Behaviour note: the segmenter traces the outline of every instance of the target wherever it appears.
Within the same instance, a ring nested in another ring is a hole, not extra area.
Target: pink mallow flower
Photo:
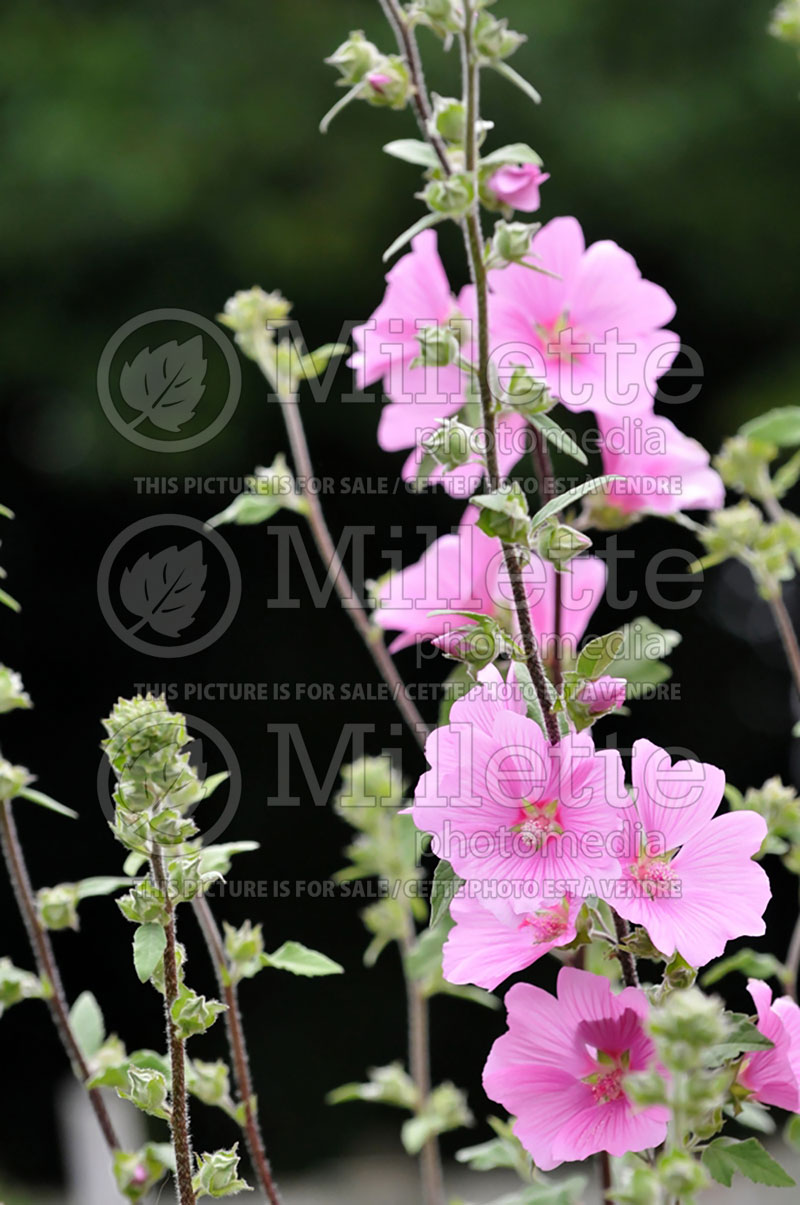
[[[748,979],[748,989],[758,1012],[757,1029],[774,1044],[771,1048],[746,1054],[737,1078],[740,1085],[747,1089],[757,1101],[796,1113],[800,1112],[800,1007],[786,995],[772,1002],[772,991],[764,981]]]
[[[627,683],[626,679],[605,675],[588,682],[578,696],[578,702],[588,705],[591,714],[600,714],[623,707],[626,701]]]
[[[530,965],[554,948],[569,945],[576,938],[576,923],[583,901],[566,895],[560,899],[533,903],[525,914],[518,914],[508,901],[483,899],[474,896],[465,884],[453,898],[450,908],[451,917],[456,923],[449,933],[443,951],[443,973],[446,980],[458,984],[475,984],[491,991],[510,975]]]
[[[429,614],[440,609],[469,610],[515,624],[512,589],[505,569],[501,541],[482,532],[475,524],[477,509],[469,506],[462,517],[457,533],[446,535],[433,542],[416,563],[382,580],[376,588],[374,622],[385,630],[400,631],[389,647],[394,653],[419,641],[443,636],[471,622],[456,616]],[[560,637],[565,651],[573,653],[605,591],[607,569],[603,561],[595,557],[581,556],[570,563],[570,571],[561,575]],[[545,653],[555,636],[555,568],[534,554],[523,572],[535,633]]]
[[[608,502],[627,514],[643,511],[670,514],[689,509],[716,509],[724,506],[725,490],[721,477],[711,467],[709,454],[699,442],[685,435],[668,419],[652,414],[640,417],[623,416],[610,418],[601,414],[598,417],[604,473],[619,474],[625,479],[610,483],[604,490]]]
[[[674,317],[675,305],[663,288],[643,278],[632,256],[611,241],[600,241],[586,248],[581,226],[574,217],[559,217],[549,222],[534,237],[531,248],[535,261],[548,275],[517,264],[491,273],[490,321],[494,362],[506,384],[515,366],[524,366],[532,377],[543,380],[551,393],[573,411],[593,410],[606,415],[646,412],[651,406],[658,378],[671,367],[681,345],[676,333],[662,328]]]
[[[514,1132],[540,1169],[548,1171],[565,1161],[582,1160],[602,1150],[616,1156],[659,1146],[666,1136],[670,1110],[660,1105],[637,1110],[625,1091],[625,1080],[628,1072],[663,1071],[658,1062],[654,1045],[644,1028],[649,1006],[644,991],[629,987],[615,995],[607,978],[565,966],[558,974],[557,998],[534,986],[518,983],[505,995],[509,1030],[495,1041],[485,1067],[483,1081],[486,1094],[516,1116]]]
[[[495,196],[500,203],[522,212],[534,212],[540,208],[540,186],[550,178],[549,173],[543,172],[540,166],[533,164],[516,165],[508,164],[499,168],[487,181],[488,188]]]
[[[742,810],[714,817],[723,796],[725,781],[723,771],[712,765],[694,761],[671,762],[668,752],[645,740],[637,740],[633,748],[632,776],[635,800],[626,822],[630,836],[629,849],[635,856],[621,859],[622,873],[615,902],[618,913],[630,921],[644,926],[657,949],[667,957],[678,951],[689,964],[698,968],[721,954],[728,941],[743,935],[762,935],[766,928],[762,917],[772,893],[766,873],[752,858],[759,850],[768,830],[764,819],[753,811]]]
[[[367,323],[354,329],[353,338],[357,349],[348,362],[355,371],[357,388],[362,389],[380,380],[389,399],[382,412],[378,430],[378,443],[385,452],[411,449],[402,471],[403,480],[414,480],[423,458],[421,440],[436,429],[439,419],[454,416],[465,404],[465,380],[458,365],[410,367],[421,351],[417,336],[425,327],[447,325],[452,319],[463,332],[463,354],[472,357],[471,321],[474,313],[474,291],[470,285],[455,299],[438,253],[436,232],[428,230],[413,238],[411,251],[398,260],[386,276],[387,286],[384,298]],[[496,444],[500,474],[507,474],[530,446],[525,437],[527,423],[521,415],[502,415],[497,422]],[[480,446],[476,447],[467,464],[448,472],[438,465],[426,474],[431,482],[440,482],[454,495],[467,498],[479,488],[484,474]]]
[[[484,885],[487,897],[501,885],[516,912],[529,913],[532,901],[558,902],[567,890],[575,896],[604,895],[614,887],[623,840],[622,823],[627,802],[621,761],[617,750],[596,751],[589,731],[567,735],[552,747],[537,724],[527,717],[524,697],[491,666],[479,674],[479,685],[452,705],[448,724],[435,730],[427,739],[425,754],[431,769],[419,779],[411,812],[417,828],[432,835],[432,852],[449,861],[460,877]]]

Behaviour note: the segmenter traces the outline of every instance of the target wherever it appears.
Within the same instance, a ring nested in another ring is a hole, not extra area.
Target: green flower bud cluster
[[[561,569],[577,556],[592,546],[592,541],[588,536],[565,524],[557,522],[548,523],[540,532],[538,538],[538,550],[541,557],[555,565],[557,569]]]
[[[235,341],[245,356],[258,360],[261,341],[271,346],[275,328],[286,324],[293,305],[279,291],[267,292],[259,286],[254,286],[250,289],[237,291],[225,304],[223,313],[218,316],[219,322],[235,332]]]
[[[506,543],[528,545],[532,537],[531,523],[527,499],[518,482],[512,482],[491,494],[475,496],[470,501],[481,510],[477,526],[488,535],[497,537]]]
[[[778,776],[769,779],[759,788],[749,788],[744,795],[729,785],[726,791],[732,810],[744,810],[755,811],[765,818],[768,828],[768,834],[760,853],[772,853],[781,856],[786,867],[794,874],[800,874],[800,800],[794,787],[785,785]]]
[[[43,985],[35,974],[19,969],[7,958],[0,958],[0,1016],[9,1008],[27,999],[37,999],[46,996]]]
[[[231,1148],[219,1150],[197,1156],[197,1172],[193,1180],[193,1190],[199,1197],[204,1195],[216,1198],[251,1190],[250,1186],[238,1176],[239,1157],[237,1153],[238,1143]]]
[[[358,97],[373,105],[401,109],[405,107],[413,91],[408,65],[399,55],[383,55],[375,45],[367,40],[362,31],[352,31],[350,36],[325,62],[339,70],[340,76],[339,85],[350,89]]]
[[[786,513],[777,522],[767,522],[759,509],[750,501],[743,501],[735,506],[711,514],[709,526],[698,533],[709,555],[700,562],[701,566],[716,564],[730,558],[738,559],[748,566],[763,597],[772,598],[781,590],[779,583],[792,579],[800,562],[800,521],[796,516]]]
[[[686,990],[670,993],[660,1006],[653,1009],[649,1025],[650,1031],[658,1046],[660,1056],[668,1070],[693,1072],[702,1068],[709,1049],[724,1042],[732,1029],[719,998],[706,995],[694,986]]]
[[[469,463],[476,455],[474,442],[476,435],[475,429],[461,422],[456,418],[446,418],[440,420],[434,431],[422,438],[421,445],[424,451],[433,458],[435,462],[450,470]]]
[[[29,708],[33,705],[29,696],[24,690],[22,680],[19,674],[5,666],[0,665],[0,713],[5,713],[18,708]]]
[[[466,215],[473,205],[475,194],[475,187],[473,179],[465,173],[455,173],[444,179],[433,179],[419,196],[428,206],[432,212],[458,221]]]
[[[190,753],[183,751],[190,742],[184,717],[169,710],[164,699],[149,696],[119,701],[104,725],[109,735],[102,744],[118,780],[114,798],[117,805],[114,828],[116,836],[131,849],[146,850],[151,842],[168,847],[181,846],[196,836],[197,828],[185,811],[205,798],[206,787],[190,762]]]

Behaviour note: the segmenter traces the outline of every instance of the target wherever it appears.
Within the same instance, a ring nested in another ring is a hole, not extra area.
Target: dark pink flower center
[[[519,821],[513,830],[518,833],[522,843],[538,851],[550,837],[563,834],[563,828],[559,822],[559,809],[557,799],[549,802],[527,802],[521,812]]]
[[[532,913],[525,917],[521,923],[520,928],[530,929],[533,944],[538,944],[557,941],[567,930],[567,914],[568,910],[566,905],[556,905],[551,908]]]
[[[670,894],[671,885],[677,881],[677,876],[667,859],[650,857],[646,854],[642,854],[637,862],[631,864],[629,869],[632,877],[642,886],[643,892],[651,898],[657,898]]]
[[[604,1073],[598,1073],[597,1079],[590,1083],[591,1091],[596,1104],[605,1104],[617,1100],[624,1096],[622,1081],[625,1072],[620,1066]]]

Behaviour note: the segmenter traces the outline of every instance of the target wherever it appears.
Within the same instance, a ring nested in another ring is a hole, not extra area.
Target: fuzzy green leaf
[[[135,932],[133,945],[134,953],[134,965],[138,976],[141,982],[146,982],[152,975],[162,958],[166,947],[166,934],[161,925],[154,923],[139,926]]]
[[[105,1025],[101,1009],[94,995],[86,990],[77,998],[70,1011],[70,1024],[78,1044],[85,1058],[89,1059],[102,1047],[105,1037]]]
[[[343,967],[325,955],[310,949],[295,941],[288,941],[272,954],[261,955],[264,966],[288,971],[292,974],[311,977],[343,973]]]

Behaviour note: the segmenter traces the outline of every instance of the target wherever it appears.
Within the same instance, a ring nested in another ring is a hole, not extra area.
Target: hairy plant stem
[[[408,910],[406,928],[400,943],[403,958],[406,989],[409,1038],[409,1070],[421,1103],[424,1107],[431,1090],[429,1016],[428,1002],[419,989],[419,985],[409,974],[405,968],[405,963],[413,948],[416,938],[416,932],[412,916]],[[446,1200],[438,1141],[431,1138],[420,1151],[420,1167],[424,1205],[440,1205]]]
[[[446,175],[452,174],[445,145],[439,136],[429,126],[432,110],[429,98],[420,55],[414,32],[397,0],[379,0],[380,5],[395,35],[399,51],[405,58],[413,85],[412,99],[418,124],[423,135],[433,148]]]
[[[175,918],[174,908],[170,899],[169,884],[160,851],[153,850],[149,856],[155,884],[163,894],[167,913],[165,929],[166,943],[163,957],[166,1028],[171,1071],[171,1097],[170,1128],[176,1163],[176,1179],[180,1205],[195,1205],[196,1199],[192,1183],[193,1171],[188,1100],[186,1087],[185,1042],[179,1035],[172,1014],[172,1008],[179,995]]]
[[[270,1205],[280,1205],[281,1197],[274,1180],[254,1103],[254,1095],[248,1055],[239,1006],[237,985],[232,980],[221,934],[210,906],[202,894],[193,901],[193,907],[215,969],[220,992],[227,1007],[225,1021],[235,1080],[244,1113],[244,1132],[253,1168]]]
[[[630,934],[630,927],[627,921],[618,915],[612,907],[612,913],[614,921],[618,945],[616,951],[616,955],[620,963],[624,982],[627,987],[639,987],[639,981],[635,956],[622,947]]]
[[[0,809],[0,836],[13,890],[31,945],[40,979],[48,991],[46,1001],[57,1032],[76,1077],[85,1087],[91,1073],[74,1033],[70,1019],[68,1003],[48,932],[40,919],[21,844],[14,819],[10,800],[3,800]],[[121,1148],[101,1093],[95,1088],[87,1088],[89,1099],[105,1141],[111,1152]]]
[[[464,220],[465,243],[471,276],[476,292],[478,339],[478,367],[477,376],[487,448],[486,456],[489,486],[492,491],[498,490],[501,484],[496,443],[496,408],[489,377],[490,348],[489,343],[488,282],[484,260],[477,177],[478,155],[477,133],[479,117],[479,68],[473,46],[474,10],[469,0],[464,0],[465,28],[461,38],[467,137],[465,160],[466,171],[473,176],[475,191],[474,203]],[[511,584],[526,663],[535,689],[551,744],[558,744],[560,737],[558,721],[553,710],[549,686],[534,633],[519,553],[515,547],[504,543],[503,550],[505,563]]]

